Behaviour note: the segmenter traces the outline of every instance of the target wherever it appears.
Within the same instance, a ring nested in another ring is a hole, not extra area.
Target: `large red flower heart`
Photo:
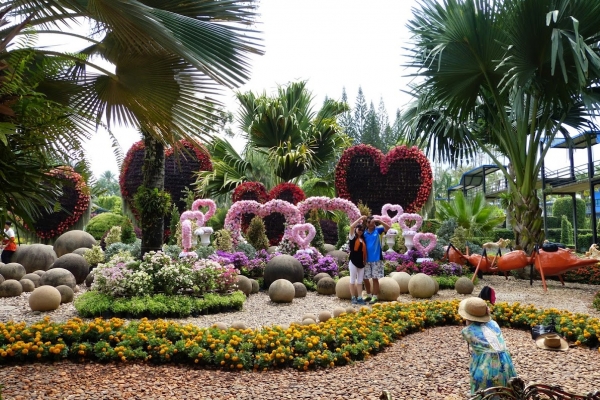
[[[429,161],[417,147],[396,146],[385,156],[380,150],[368,145],[358,145],[349,148],[342,155],[335,172],[335,184],[338,197],[349,200],[356,204],[361,201],[365,204],[375,213],[379,212],[386,203],[398,204],[402,206],[405,212],[410,213],[418,212],[428,199],[432,186],[432,171]]]

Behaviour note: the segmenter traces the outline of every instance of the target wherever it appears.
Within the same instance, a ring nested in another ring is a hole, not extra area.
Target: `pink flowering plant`
[[[202,294],[212,292],[219,292],[223,293],[232,290],[239,272],[232,264],[222,265],[216,261],[205,259],[201,259],[194,262],[191,269],[192,290],[197,294]]]
[[[322,196],[318,196],[314,197],[310,197],[296,205],[303,216],[313,209],[318,209],[328,211],[341,211],[348,215],[349,221],[354,221],[360,217],[360,210],[351,201],[340,198],[330,198]]]
[[[124,296],[142,295],[153,293],[154,287],[152,277],[144,271],[137,270],[138,263],[135,260],[128,252],[119,252],[106,263],[101,263],[93,270],[94,278],[92,289],[115,297]]]

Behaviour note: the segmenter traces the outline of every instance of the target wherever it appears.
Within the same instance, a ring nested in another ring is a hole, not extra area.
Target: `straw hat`
[[[490,321],[491,317],[489,313],[488,307],[486,302],[482,299],[478,297],[471,297],[461,301],[458,311],[459,315],[465,319],[470,321],[481,322],[486,322]]]
[[[550,350],[560,351],[564,351],[568,350],[569,346],[567,341],[556,333],[548,333],[539,336],[536,340],[536,345],[540,348]]]

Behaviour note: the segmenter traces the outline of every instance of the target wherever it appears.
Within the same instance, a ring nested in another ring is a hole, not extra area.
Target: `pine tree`
[[[401,110],[397,109],[394,122],[391,126],[392,134],[390,138],[389,137],[389,142],[392,143],[392,146],[399,145],[404,141],[404,136],[402,132],[402,115]]]
[[[355,103],[354,112],[354,116],[353,121],[354,125],[353,134],[354,144],[364,143],[362,140],[364,134],[367,118],[368,111],[368,107],[361,87],[359,87],[357,98]]]
[[[380,128],[377,114],[374,107],[373,103],[371,101],[370,105],[369,110],[367,114],[366,121],[362,137],[361,138],[361,143],[371,145],[381,150],[383,150],[382,142],[380,136]]]
[[[338,118],[338,123],[344,131],[344,133],[354,140],[356,145],[357,142],[355,138],[356,138],[354,123],[351,109],[341,114]],[[342,93],[341,101],[348,104],[348,100],[346,91],[344,86]]]
[[[250,244],[257,250],[264,250],[268,249],[269,245],[269,241],[266,235],[266,229],[263,220],[259,216],[255,216],[251,221],[248,228],[246,232],[246,236],[249,244]]]
[[[395,144],[395,139],[393,136],[393,132],[389,122],[389,117],[382,97],[380,99],[379,105],[377,111],[378,122],[380,133],[379,133],[381,144],[381,150],[386,154]]]

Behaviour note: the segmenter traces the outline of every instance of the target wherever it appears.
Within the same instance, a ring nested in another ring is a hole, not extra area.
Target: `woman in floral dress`
[[[476,391],[495,386],[507,386],[510,378],[517,376],[512,359],[508,350],[501,331],[497,323],[491,319],[487,304],[484,300],[477,297],[472,297],[461,301],[458,312],[466,321],[467,326],[460,332],[468,344],[471,355],[470,368],[470,392],[474,395]]]

